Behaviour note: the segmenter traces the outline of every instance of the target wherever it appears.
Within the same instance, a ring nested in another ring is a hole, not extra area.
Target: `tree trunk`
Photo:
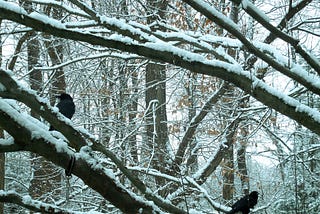
[[[131,126],[133,131],[136,127],[136,123],[134,122],[134,118],[135,120],[138,109],[138,99],[137,95],[138,91],[138,82],[137,80],[138,76],[136,72],[134,71],[131,75],[131,83],[133,88],[131,94],[131,103],[129,107],[129,118],[130,128]],[[136,132],[129,136],[130,147],[131,157],[134,163],[138,164],[139,159],[138,158],[138,153],[137,136]]]
[[[229,144],[228,142],[228,144],[232,146],[226,151],[226,155],[222,163],[222,167],[223,167],[222,171],[223,179],[223,188],[222,193],[223,199],[227,200],[231,200],[233,198],[234,186],[234,170],[233,147],[233,143]]]
[[[149,106],[149,110],[147,113],[147,126],[146,126],[149,155],[150,160],[153,167],[161,172],[164,172],[166,167],[165,164],[166,154],[168,154],[166,150],[166,145],[168,141],[167,119],[166,110],[166,85],[165,81],[166,77],[165,72],[163,66],[155,63],[149,63],[146,68],[146,94],[145,101],[147,106]],[[164,184],[165,180],[162,178],[156,178],[156,184],[160,187]]]
[[[249,183],[249,179],[246,162],[246,155],[247,141],[246,137],[249,135],[248,128],[247,126],[240,128],[240,132],[241,134],[239,142],[239,147],[237,151],[237,159],[239,174],[240,177],[242,190],[245,195],[248,194],[249,194],[249,187],[250,187]]]
[[[153,167],[161,172],[165,172],[167,167],[166,162],[166,156],[168,153],[167,149],[168,137],[167,119],[166,106],[166,75],[165,66],[161,64],[150,62],[146,67],[146,75],[145,79],[146,85],[146,94],[145,98],[146,106],[149,106],[149,110],[147,113],[147,122],[146,131],[148,146],[149,154],[149,158]],[[152,23],[156,21],[160,18],[164,18],[164,12],[166,8],[168,3],[165,1],[148,1],[148,5],[152,8],[156,9],[158,11],[150,11],[150,15],[147,23]],[[157,188],[161,188],[166,183],[165,178],[155,177]],[[166,194],[160,191],[160,195]]]
[[[196,116],[196,102],[195,93],[194,95],[196,88],[196,76],[198,75],[191,73],[189,73],[189,77],[188,80],[189,80],[187,88],[188,100],[188,123],[191,123],[192,119]],[[190,141],[189,156],[189,157],[187,161],[187,166],[190,171],[190,173],[195,173],[198,169],[198,160],[197,151],[195,150],[196,144],[195,137],[194,135]]]
[[[224,159],[223,166],[224,167],[223,172],[223,198],[226,200],[230,200],[233,198],[234,188],[234,142],[230,143],[227,144],[231,146],[227,152],[227,154]],[[238,6],[232,2],[232,6],[230,15],[230,19],[234,21],[236,24],[238,21]],[[230,94],[234,96],[236,91],[235,87],[231,86],[230,86],[229,90],[229,94]],[[236,58],[236,50],[230,49],[228,51],[229,55],[234,56],[232,57]]]

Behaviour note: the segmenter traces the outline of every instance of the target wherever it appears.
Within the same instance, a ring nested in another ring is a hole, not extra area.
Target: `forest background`
[[[254,190],[259,191],[259,201],[253,213],[320,213],[319,181],[320,87],[320,4],[319,0],[167,0],[117,0],[107,1],[85,0],[30,0],[8,1],[0,0],[1,47],[0,92],[0,203],[0,213],[24,213],[28,212],[71,213],[225,213],[236,200]],[[56,95],[66,91],[75,99],[76,113],[71,121],[62,117],[54,107]],[[75,160],[70,179],[63,174],[73,156]],[[49,124],[55,125],[56,131],[48,131]]]

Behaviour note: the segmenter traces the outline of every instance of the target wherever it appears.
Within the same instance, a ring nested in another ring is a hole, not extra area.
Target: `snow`
[[[6,90],[6,86],[5,88],[0,82],[0,91],[5,91]]]
[[[5,146],[13,145],[14,143],[14,138],[10,137],[5,139],[4,138],[0,138],[0,145]]]
[[[31,204],[32,202],[32,198],[28,195],[22,197],[22,202],[26,204]]]
[[[219,11],[207,3],[201,0],[195,0],[193,1],[197,3],[195,4],[201,5],[201,7],[209,11],[220,20],[222,20],[228,25],[235,29],[239,30],[239,26],[231,20],[231,19],[227,17]]]
[[[102,24],[107,24],[115,27],[121,31],[125,31],[124,35],[125,34],[128,33],[133,36],[139,36],[141,40],[151,41],[155,42],[159,40],[157,38],[153,36],[143,32],[138,28],[132,26],[128,24],[127,24],[125,20],[120,20],[116,18],[111,18],[104,16],[99,16],[99,19]]]
[[[57,20],[49,17],[43,14],[41,14],[37,12],[33,12],[29,14],[30,17],[38,20],[41,20],[43,23],[48,24],[52,26],[57,28],[64,29],[66,28],[64,24]]]
[[[202,35],[198,38],[204,41],[216,44],[227,47],[240,48],[243,46],[243,45],[240,40],[236,39],[229,38],[225,37],[217,36],[207,34],[203,35]]]
[[[109,36],[108,35],[108,39],[119,41],[120,41],[128,45],[137,44],[139,44],[136,41],[129,37],[125,37],[121,35],[117,34],[113,34]]]
[[[241,3],[241,4],[244,10],[245,9],[249,8],[253,11],[254,11],[262,18],[267,22],[270,22],[270,18],[263,12],[251,2],[248,0],[242,0]]]
[[[12,11],[16,13],[20,13],[23,17],[23,15],[27,15],[27,12],[21,7],[17,4],[15,3],[3,1],[0,1],[0,7],[1,7],[8,10]]]
[[[83,146],[78,153],[75,153],[75,157],[78,158],[80,158],[84,160],[88,163],[89,163],[92,168],[98,170],[103,170],[109,177],[114,179],[116,181],[115,177],[113,172],[109,170],[105,170],[103,165],[102,164],[102,160],[99,160],[99,158],[94,158],[94,154],[91,152],[91,148],[86,146]]]

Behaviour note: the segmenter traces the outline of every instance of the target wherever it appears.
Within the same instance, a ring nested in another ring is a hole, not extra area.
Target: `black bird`
[[[60,99],[59,100],[58,104],[55,106],[58,107],[60,113],[64,115],[66,117],[70,119],[71,119],[75,112],[75,106],[72,98],[69,94],[65,93],[63,93],[56,97]],[[49,131],[55,130],[53,126],[50,126]]]
[[[250,212],[250,208],[255,208],[253,207],[257,204],[258,198],[258,193],[257,191],[253,191],[248,195],[247,195],[240,199],[235,203],[232,206],[232,210],[226,214],[234,214],[238,212],[240,212],[243,214],[247,214]]]

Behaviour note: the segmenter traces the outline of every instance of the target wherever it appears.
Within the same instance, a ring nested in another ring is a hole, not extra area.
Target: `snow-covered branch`
[[[54,205],[35,200],[32,199],[29,195],[25,195],[23,196],[17,193],[18,192],[11,191],[5,192],[7,191],[0,190],[0,202],[12,203],[26,208],[30,210],[35,212],[48,213],[53,213],[51,214],[57,213],[62,214],[62,213],[66,214],[70,213],[75,213],[75,212],[68,210],[63,209]]]

